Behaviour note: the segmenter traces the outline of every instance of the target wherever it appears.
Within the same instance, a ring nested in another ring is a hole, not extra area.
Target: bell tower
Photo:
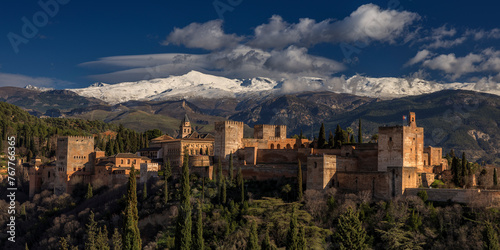
[[[180,138],[184,138],[188,136],[192,133],[192,130],[189,118],[188,117],[186,113],[183,119],[179,128],[179,136]]]

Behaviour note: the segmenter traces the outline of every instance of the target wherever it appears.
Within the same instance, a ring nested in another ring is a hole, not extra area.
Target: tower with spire
[[[181,138],[185,138],[189,136],[192,132],[192,130],[191,126],[190,121],[187,114],[186,113],[183,119],[179,128],[179,137]]]

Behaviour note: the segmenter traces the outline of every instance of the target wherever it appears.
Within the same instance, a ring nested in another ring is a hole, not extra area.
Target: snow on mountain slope
[[[74,89],[68,89],[82,96],[100,99],[111,104],[115,104],[132,100],[152,101],[198,97],[205,98],[264,96],[276,93],[285,93],[305,91],[318,91],[325,90],[356,95],[388,99],[430,93],[447,89],[456,89],[469,90],[500,95],[500,91],[495,84],[481,82],[473,83],[452,83],[442,84],[419,79],[393,78],[394,77],[373,78],[356,75],[346,80],[329,82],[320,78],[310,77],[305,77],[300,81],[301,87],[283,81],[279,82],[271,79],[258,77],[250,79],[233,79],[205,74],[196,71],[192,71],[184,75],[133,82],[126,82],[115,84],[96,83],[86,88]]]
[[[244,81],[236,79],[231,79],[205,74],[196,71],[192,71],[184,75],[133,82],[126,82],[115,84],[109,84],[91,85],[90,87],[78,89],[68,89],[86,97],[93,97],[107,102],[113,104],[124,102],[131,100],[163,100],[175,98],[204,97],[209,98],[232,97],[248,93],[272,90],[277,84],[276,82],[266,78],[255,78]]]

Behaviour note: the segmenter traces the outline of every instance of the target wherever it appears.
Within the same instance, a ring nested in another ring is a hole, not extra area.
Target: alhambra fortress
[[[406,126],[378,127],[378,143],[354,143],[342,145],[340,149],[320,149],[312,147],[313,142],[307,139],[287,138],[287,128],[283,125],[255,125],[253,138],[244,138],[243,134],[244,126],[242,122],[229,121],[215,122],[215,135],[198,133],[192,129],[189,119],[186,115],[179,126],[179,138],[164,135],[151,140],[148,148],[142,149],[135,153],[121,153],[106,157],[104,152],[94,146],[94,137],[71,136],[58,138],[55,161],[43,164],[37,158],[30,164],[29,171],[30,197],[43,190],[53,190],[55,194],[71,193],[76,185],[91,183],[94,187],[109,186],[126,183],[132,165],[139,170],[140,183],[146,181],[150,178],[157,178],[163,162],[171,161],[174,176],[179,174],[185,152],[189,153],[189,165],[191,173],[212,179],[213,167],[220,160],[227,175],[229,163],[229,156],[233,157],[234,170],[241,168],[244,178],[257,180],[276,179],[284,177],[296,178],[300,160],[303,179],[306,189],[319,190],[334,188],[351,192],[368,191],[373,197],[386,200],[405,194],[415,194],[419,187],[429,187],[435,177],[448,169],[447,160],[442,158],[442,149],[424,145],[424,128],[417,126],[415,113],[411,112]],[[466,199],[466,190],[441,190],[435,198],[461,201]],[[483,195],[487,194],[499,197],[497,193],[493,194],[482,191]]]

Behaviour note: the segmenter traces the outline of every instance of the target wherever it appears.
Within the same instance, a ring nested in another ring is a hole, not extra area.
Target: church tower
[[[179,128],[179,136],[180,138],[184,138],[188,136],[192,133],[192,130],[189,118],[188,117],[186,113],[183,119]]]

